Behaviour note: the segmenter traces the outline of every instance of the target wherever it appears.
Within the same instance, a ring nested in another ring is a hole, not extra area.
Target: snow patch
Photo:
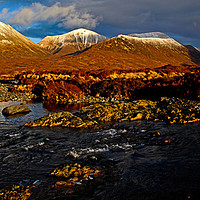
[[[59,40],[62,40],[62,42],[64,42],[63,40],[68,40],[72,39],[73,42],[74,38],[76,43],[77,43],[77,44],[79,48],[79,42],[83,44],[81,45],[84,47],[91,46],[93,44],[98,43],[98,41],[102,41],[107,39],[107,38],[93,31],[87,30],[88,29],[79,28],[81,29],[77,29],[70,32],[56,37],[59,37]]]
[[[158,38],[165,39],[169,39],[171,38],[167,35],[161,32],[150,32],[146,33],[139,33],[129,34],[128,36],[136,37],[141,38]]]
[[[183,45],[182,45],[173,39],[171,38],[166,38],[168,39],[164,38],[140,38],[127,35],[118,35],[119,38],[123,39],[134,40],[134,42],[139,42],[145,44],[150,44],[156,46],[167,46],[171,47],[176,46],[183,47]]]
[[[77,35],[81,36],[79,37],[83,36],[98,35],[99,35],[99,34],[93,31],[92,31],[82,28],[78,29],[77,29],[65,34],[66,35],[75,35],[73,34]]]

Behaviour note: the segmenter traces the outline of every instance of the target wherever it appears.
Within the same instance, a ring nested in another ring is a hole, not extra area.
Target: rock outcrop
[[[200,121],[200,103],[193,101],[183,99],[173,98],[169,98],[163,97],[160,101],[140,100],[129,102],[119,102],[117,101],[113,103],[96,104],[88,106],[82,108],[80,112],[74,115],[68,112],[62,112],[50,114],[32,122],[28,122],[25,126],[33,127],[40,126],[48,126],[50,127],[59,126],[75,128],[99,128],[103,127],[107,123],[128,121],[143,120],[164,121],[168,123],[187,123],[196,122]]]

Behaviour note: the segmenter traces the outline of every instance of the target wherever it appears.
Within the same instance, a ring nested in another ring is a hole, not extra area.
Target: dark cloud
[[[168,0],[164,1],[156,0],[103,0],[99,0],[96,7],[92,0],[79,0],[79,4],[83,7],[90,7],[95,14],[103,16],[103,22],[111,25],[123,28],[129,28],[142,30],[151,29],[161,29],[163,30],[174,31],[170,29],[177,29],[181,28],[181,30],[191,29],[195,30],[199,27],[200,13],[200,0],[192,0],[188,1],[182,0]]]
[[[11,22],[16,24],[24,21],[24,25],[29,22],[29,31],[30,29],[30,24],[33,25],[40,22],[44,24],[46,14],[46,22],[49,26],[46,26],[46,32],[51,29],[51,26],[56,27],[54,32],[58,32],[68,30],[73,27],[76,28],[86,26],[90,23],[92,29],[99,30],[101,34],[109,36],[117,35],[119,33],[126,33],[160,31],[173,36],[179,37],[180,41],[184,43],[194,43],[200,47],[200,0],[194,0],[187,1],[183,0],[167,0],[163,1],[159,0],[89,0],[44,0],[36,1],[28,0],[25,2],[29,2],[29,9],[31,9],[31,3],[36,2],[40,2],[41,6],[48,8],[55,6],[57,2],[60,2],[60,7],[70,8],[73,4],[75,10],[70,22],[70,16],[67,11],[65,12],[67,17],[63,19],[59,18],[59,15],[63,15],[61,11],[55,14],[49,21],[48,14],[40,13],[40,19],[38,16],[34,17],[34,21],[29,18],[32,14],[26,10],[22,10],[15,15],[13,15]],[[54,17],[58,20],[53,20]],[[2,12],[0,16],[3,17]],[[21,0],[16,2],[22,2]],[[4,17],[5,15],[5,10],[4,11]],[[64,30],[63,27],[67,28]]]
[[[182,0],[168,0],[164,1],[156,0],[122,0],[124,1],[116,0],[99,0],[97,6],[94,4],[92,4],[92,0],[79,0],[80,4],[84,7],[91,7],[92,11],[97,15],[102,15],[103,19],[102,23],[108,24],[108,25],[120,28],[126,32],[128,30],[132,30],[132,32],[138,32],[159,31],[164,32],[170,35],[179,35],[186,39],[185,42],[188,42],[188,39],[192,39],[194,43],[194,41],[200,41],[200,0],[192,0],[188,1]],[[184,39],[180,40],[184,42]]]
[[[47,36],[48,35],[50,36],[62,34],[68,31],[74,30],[72,29],[67,29],[66,31],[66,28],[58,28],[57,24],[51,25],[50,25],[47,23],[44,22],[42,23],[35,24],[35,25],[28,28],[22,26],[14,25],[13,27],[17,29],[17,30],[28,37],[43,38]],[[34,36],[33,34],[34,32]]]

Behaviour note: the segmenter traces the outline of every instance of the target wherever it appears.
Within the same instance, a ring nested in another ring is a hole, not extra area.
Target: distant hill
[[[0,22],[0,54],[1,58],[9,58],[30,57],[42,57],[50,55],[50,53],[40,47],[21,34],[10,26],[4,23]]]
[[[108,39],[108,38],[97,33],[96,32],[81,28],[62,35],[50,36],[45,37],[45,38],[38,43],[40,46],[48,50],[54,54],[61,55],[65,55],[77,52],[77,51],[81,51],[93,45]]]

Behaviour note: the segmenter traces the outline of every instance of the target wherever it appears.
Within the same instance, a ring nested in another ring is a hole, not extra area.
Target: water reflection
[[[26,105],[30,108],[30,110],[32,111],[26,114],[20,114],[12,116],[7,117],[2,114],[2,110],[6,107],[14,105],[18,105],[21,103],[26,103],[24,102],[17,102],[9,101],[7,102],[0,102],[0,130],[2,129],[6,129],[14,127],[18,127],[23,125],[29,121],[31,121],[39,118],[45,115],[50,112],[45,108],[44,108],[42,103],[30,103]]]
[[[80,104],[82,103],[77,104],[73,104],[61,105],[52,104],[44,103],[44,107],[50,112],[66,111],[73,112],[71,113],[79,111],[83,106],[86,106],[86,104]]]

